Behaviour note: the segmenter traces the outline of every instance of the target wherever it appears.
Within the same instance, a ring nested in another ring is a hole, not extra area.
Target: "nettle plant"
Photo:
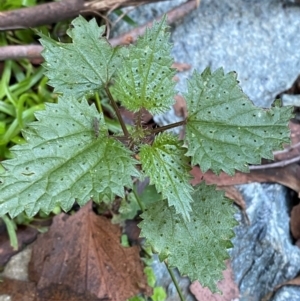
[[[291,117],[291,108],[275,106],[267,110],[255,107],[239,87],[234,71],[225,75],[221,68],[212,73],[208,67],[202,74],[195,71],[190,79],[185,97],[189,116],[181,122],[158,128],[147,128],[142,121],[142,110],[146,109],[152,114],[160,114],[169,110],[174,103],[175,83],[173,79],[175,72],[172,68],[171,46],[165,18],[160,22],[155,23],[134,45],[113,48],[103,36],[106,27],[98,27],[95,20],[87,21],[81,16],[74,20],[68,33],[74,42],[69,44],[61,43],[41,34],[41,42],[45,49],[43,53],[50,85],[61,95],[57,104],[47,104],[45,110],[35,113],[37,121],[29,124],[23,134],[28,143],[11,148],[15,158],[2,162],[5,171],[0,176],[0,215],[9,214],[12,218],[25,211],[28,216],[33,216],[41,210],[48,214],[57,206],[68,212],[75,201],[82,206],[92,199],[96,203],[115,199],[116,195],[124,198],[125,190],[132,189],[134,179],[148,176],[162,198],[150,204],[141,204],[142,209],[141,236],[146,238],[156,253],[171,266],[177,267],[182,275],[186,275],[212,290],[217,291],[216,282],[221,279],[233,235],[233,227],[237,224],[234,218],[235,210],[231,201],[224,196],[224,192],[203,183],[194,187],[190,184],[192,166],[199,165],[203,172],[210,170],[217,174],[223,171],[232,176],[236,171],[249,172],[248,164],[259,164],[262,158],[273,159],[272,150],[281,148],[284,142],[289,143],[288,121]],[[112,135],[108,130],[101,108],[87,102],[89,95],[102,90],[108,97],[123,131]],[[129,128],[125,125],[118,108],[117,102],[136,114],[135,125]],[[181,125],[185,125],[185,139],[181,140],[165,130]]]

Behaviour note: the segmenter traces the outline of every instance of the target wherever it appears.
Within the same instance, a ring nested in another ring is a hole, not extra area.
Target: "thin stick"
[[[156,2],[165,1],[167,0],[104,0],[98,1],[100,0],[95,0],[93,1],[88,1],[85,3],[85,7],[90,10],[94,10],[105,11],[109,10],[113,8],[115,9],[120,7],[129,6],[135,6],[141,4],[146,4]]]
[[[129,133],[122,117],[119,110],[117,105],[113,98],[113,97],[110,92],[109,88],[106,85],[105,90],[106,92],[109,99],[110,99],[111,105],[112,105],[114,110],[116,114],[123,131],[125,137],[128,137],[129,135]]]
[[[274,151],[273,154],[275,156],[290,152],[294,149],[298,148],[300,146],[300,142],[299,142],[295,144],[290,146],[291,147],[286,148],[283,150],[278,151]]]
[[[6,46],[0,47],[0,61],[11,59],[15,60],[23,58],[41,58],[41,52],[44,48],[40,45],[19,45],[17,46]],[[185,16],[197,8],[197,2],[194,0],[190,0],[167,12],[167,21],[169,25],[177,21]],[[137,37],[144,34],[146,28],[152,25],[152,22],[147,23],[147,24],[137,27],[123,35],[109,40],[109,41],[112,46],[123,45],[136,41]],[[92,9],[90,5],[88,5],[89,1],[85,5],[85,9]],[[155,2],[155,0],[151,1],[142,1],[145,2]],[[157,20],[161,20],[161,17],[156,19]],[[140,5],[142,3],[136,3]],[[29,27],[34,27],[33,25]]]
[[[293,163],[300,161],[300,156],[297,156],[291,159],[281,161],[273,163],[268,164],[258,165],[249,166],[250,171],[251,170],[255,170],[268,169],[280,167],[284,167]]]
[[[124,45],[135,42],[139,36],[140,36],[144,34],[147,27],[151,27],[153,23],[153,21],[151,21],[141,26],[137,27],[126,33],[115,38],[110,39],[109,41],[112,46],[123,45]],[[185,16],[197,8],[197,3],[195,0],[191,0],[182,4],[167,12],[167,24],[171,24],[177,21]],[[154,20],[159,21],[161,20],[163,16],[158,17]]]
[[[42,58],[41,55],[42,49],[43,51],[43,46],[41,45],[11,45],[7,46],[4,46],[0,47],[0,61],[3,61],[11,59],[15,60],[25,58],[31,59],[38,58]]]
[[[0,12],[0,31],[8,30],[12,30],[26,28],[32,28],[37,26],[50,24],[67,19],[76,17],[84,7],[84,0],[63,0],[65,1],[53,2],[38,5],[31,7],[12,10],[4,12]]]

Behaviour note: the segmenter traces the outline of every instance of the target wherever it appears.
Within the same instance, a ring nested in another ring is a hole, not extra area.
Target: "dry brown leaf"
[[[186,118],[188,113],[187,112],[187,108],[185,99],[180,95],[175,95],[174,98],[176,102],[175,102],[174,106],[175,114],[180,117]]]
[[[116,225],[112,225],[109,219],[95,215],[89,203],[72,216],[61,214],[55,217],[48,233],[39,236],[33,248],[29,271],[30,280],[37,283],[38,300],[59,300],[78,301],[72,296],[79,296],[85,300],[106,300],[123,301],[138,293],[147,291],[146,281],[139,255],[139,247],[123,248],[120,244],[121,229]]]
[[[225,192],[225,196],[234,201],[245,213],[246,208],[246,204],[244,199],[241,193],[233,186],[218,186],[218,189],[224,190]]]
[[[35,283],[18,280],[13,279],[3,278],[1,282],[0,283],[0,295],[6,295],[11,296],[9,300],[14,301],[36,301],[36,287]]]
[[[234,299],[239,297],[239,291],[237,286],[233,279],[233,272],[232,270],[229,261],[225,264],[227,265],[227,269],[223,272],[224,279],[219,282],[218,282],[217,286],[223,293],[223,295],[217,294],[213,294],[207,287],[203,288],[199,282],[197,281],[193,282],[190,287],[190,291],[194,294],[196,299],[200,301],[230,301]]]
[[[214,172],[209,171],[203,174],[199,168],[200,167],[194,167],[190,173],[195,177],[192,181],[193,185],[197,184],[204,180],[208,184],[214,184],[218,186],[226,186],[242,184],[254,182],[272,182],[279,183],[290,188],[299,193],[300,191],[300,167],[296,164],[291,164],[284,167],[273,168],[269,169],[254,170],[249,173],[244,173],[236,172],[235,176],[230,176],[224,173],[222,173],[218,176],[213,173]]]
[[[183,63],[175,62],[172,64],[172,68],[174,68],[178,71],[176,72],[181,72],[186,71],[191,69],[191,65],[190,65],[186,63]]]
[[[291,234],[292,232],[293,237],[297,240],[299,240],[300,238],[300,204],[299,204],[295,206],[294,206],[291,211],[290,224]]]

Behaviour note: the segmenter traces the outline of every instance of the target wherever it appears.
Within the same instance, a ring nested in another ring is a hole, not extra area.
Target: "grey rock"
[[[174,44],[173,54],[175,61],[188,63],[200,72],[209,66],[214,70],[220,67],[224,68],[226,72],[234,70],[238,73],[238,79],[243,90],[256,105],[269,107],[277,95],[289,88],[300,73],[300,52],[296,50],[300,48],[300,41],[298,33],[300,26],[300,7],[295,5],[287,5],[281,0],[226,0],[222,1],[216,0],[202,0],[199,8],[172,27],[172,40]],[[183,1],[170,1],[142,6],[128,13],[137,23],[142,24],[163,13],[182,2]],[[186,79],[190,77],[192,71],[178,74],[181,80],[177,86],[180,92],[186,92]],[[116,35],[129,29],[128,25],[123,23],[116,30]]]
[[[247,215],[250,222],[250,226],[242,214],[237,215],[240,225],[235,229],[236,235],[233,241],[234,247],[231,253],[232,261],[232,266],[235,276],[235,280],[239,287],[241,296],[239,301],[259,301],[263,297],[273,290],[274,287],[286,281],[294,278],[300,271],[300,249],[293,245],[289,229],[289,215],[290,205],[287,196],[287,192],[286,188],[278,184],[264,184],[255,183],[239,186],[247,205]],[[281,301],[286,300],[278,298],[276,301]]]
[[[28,281],[28,265],[31,258],[31,255],[32,251],[30,246],[27,246],[25,249],[13,256],[10,260],[6,265],[4,270],[1,274],[0,272],[0,277],[4,277],[23,281]],[[4,295],[0,295],[0,301],[12,301],[12,297],[6,294],[2,294]],[[1,281],[0,284],[1,286]]]
[[[280,0],[253,1],[239,0],[227,1],[203,0],[198,11],[186,18],[182,25],[177,27],[172,36],[174,44],[174,56],[177,61],[182,61],[192,64],[192,66],[200,71],[209,65],[213,69],[224,67],[225,71],[236,71],[243,90],[256,105],[267,107],[271,105],[276,95],[290,87],[300,72],[300,54],[294,50],[300,48],[300,42],[297,38],[297,31],[300,25],[300,9],[296,7],[285,7]],[[185,86],[181,80],[179,90],[185,90]],[[190,72],[180,77],[185,78],[190,75]]]
[[[2,277],[24,281],[28,281],[28,265],[31,258],[31,255],[32,251],[30,246],[29,246],[23,250],[12,257],[8,263],[6,265],[4,271],[0,275]]]

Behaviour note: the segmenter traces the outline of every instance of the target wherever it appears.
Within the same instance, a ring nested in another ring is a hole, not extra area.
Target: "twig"
[[[280,161],[274,163],[259,165],[255,165],[249,166],[249,169],[252,170],[257,170],[268,169],[280,167],[284,167],[293,163],[300,161],[300,156],[297,156],[291,159]]]
[[[85,10],[95,10],[103,12],[111,9],[125,6],[145,4],[148,3],[162,1],[166,0],[146,0],[142,1],[136,0],[112,0],[92,1],[86,2],[83,0],[64,0],[57,2],[53,1],[53,2],[42,4],[31,7],[18,9],[5,12],[0,12],[0,31],[30,28],[53,23],[75,17],[81,12]]]
[[[108,39],[110,34],[110,32],[111,22],[107,16],[107,15],[102,14],[99,12],[95,10],[84,10],[80,12],[83,16],[86,15],[95,15],[105,20],[106,32],[106,39]]]
[[[5,12],[0,12],[0,31],[28,28],[54,23],[77,16],[84,7],[84,0],[63,0],[65,1],[47,3],[31,7],[13,10]]]
[[[290,152],[294,149],[298,148],[300,146],[300,142],[299,142],[295,144],[290,146],[290,147],[283,149],[285,150],[278,151],[274,151],[273,154],[276,158],[276,156]]]
[[[94,10],[105,11],[109,10],[113,7],[115,9],[126,6],[134,6],[142,4],[148,4],[146,3],[165,1],[167,0],[101,0],[103,1],[96,0],[92,0],[94,1],[89,1],[85,3],[85,9]]]
[[[125,34],[115,38],[109,40],[109,41],[112,46],[123,45],[129,44],[137,40],[138,36],[139,36],[143,35],[147,27],[151,27],[153,23],[152,21],[151,21],[130,31]],[[188,14],[197,8],[197,2],[194,0],[190,0],[178,6],[171,10],[167,13],[167,22],[169,25],[173,23],[174,23]],[[154,20],[158,21],[161,20],[162,16],[159,17]]]
[[[39,45],[17,45],[13,46],[6,46],[0,47],[0,61],[4,60],[13,59],[15,60],[23,58],[33,59],[36,58],[42,58],[41,55],[42,49],[43,51],[43,46]]]
[[[41,52],[44,48],[40,45],[21,45],[19,46],[6,46],[0,47],[0,61],[11,59],[15,60],[23,58],[41,58]],[[173,9],[167,13],[167,19],[169,25],[177,21],[195,9],[196,9],[197,3],[195,0],[190,0],[179,6]],[[108,41],[114,46],[127,44],[136,40],[138,36],[144,34],[146,27],[152,26],[152,22],[151,22],[136,28],[121,36]],[[161,20],[161,17],[156,19],[157,20]]]
[[[112,27],[116,26],[116,24],[120,21],[132,11],[141,5],[137,5],[136,7],[133,7],[129,9],[124,12],[119,16],[118,17],[112,24]],[[109,13],[111,13],[110,11]]]

